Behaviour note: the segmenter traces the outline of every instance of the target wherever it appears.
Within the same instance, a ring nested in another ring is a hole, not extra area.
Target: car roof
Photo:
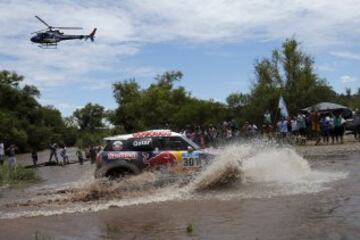
[[[176,136],[183,137],[183,135],[179,133],[171,131],[172,130],[166,129],[153,129],[155,130],[151,130],[133,133],[131,134],[127,134],[111,136],[104,138],[105,141],[125,140],[127,140],[131,138],[136,138],[155,137],[172,137]]]

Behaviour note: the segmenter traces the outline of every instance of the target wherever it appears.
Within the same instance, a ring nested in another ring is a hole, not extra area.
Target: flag
[[[278,106],[279,110],[280,108],[280,113],[282,117],[287,118],[289,116],[285,101],[284,100],[282,96],[281,95],[279,101]]]

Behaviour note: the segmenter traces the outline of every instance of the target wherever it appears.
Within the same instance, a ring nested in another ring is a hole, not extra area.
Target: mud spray
[[[260,144],[232,144],[223,149],[212,150],[218,157],[205,169],[192,177],[188,184],[183,185],[176,181],[172,181],[167,184],[158,185],[160,175],[148,172],[119,181],[93,180],[89,181],[89,175],[84,179],[60,187],[39,189],[35,197],[19,202],[7,204],[7,210],[1,213],[0,218],[13,218],[37,216],[45,216],[79,212],[107,210],[112,207],[122,207],[131,205],[178,200],[191,200],[215,198],[220,200],[252,198],[264,198],[285,195],[319,192],[328,189],[327,183],[344,178],[348,175],[342,172],[329,172],[312,170],[306,160],[300,156],[292,149],[259,143]]]

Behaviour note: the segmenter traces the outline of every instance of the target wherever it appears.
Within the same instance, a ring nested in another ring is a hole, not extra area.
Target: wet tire
[[[115,179],[129,175],[136,175],[140,173],[140,171],[138,167],[131,163],[125,160],[117,160],[105,165],[104,166],[100,168],[95,170],[95,178],[102,178],[106,177],[110,179]]]

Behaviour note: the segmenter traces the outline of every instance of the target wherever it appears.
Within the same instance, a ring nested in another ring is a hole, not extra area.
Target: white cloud
[[[83,84],[82,89],[94,91],[100,90],[108,88],[111,88],[111,83],[107,82],[109,81],[99,80],[92,80],[94,81],[89,81]]]
[[[132,67],[124,64],[126,57],[136,55],[145,44],[172,41],[199,44],[215,42],[264,41],[281,40],[294,34],[309,47],[325,48],[336,46],[346,46],[360,40],[360,1],[356,0],[331,1],[325,0],[241,0],[186,0],[172,1],[164,0],[114,1],[106,0],[102,1],[90,0],[85,1],[73,0],[61,1],[39,0],[0,1],[0,25],[4,30],[0,34],[0,69],[15,70],[26,76],[27,81],[40,87],[55,86],[88,81],[89,72],[104,73],[123,73],[146,76],[158,72],[151,67]],[[33,17],[36,13],[51,25],[80,26],[84,28],[83,33],[89,33],[93,27],[98,27],[95,43],[80,41],[71,41],[59,44],[58,50],[44,50],[30,44],[30,32],[43,28],[42,24]],[[333,52],[333,55],[359,60],[360,56],[349,53]]]
[[[330,63],[316,64],[316,69],[320,71],[327,72],[332,72],[339,68],[339,66],[338,62],[328,62]]]
[[[355,60],[360,60],[360,54],[355,53],[346,51],[334,51],[329,53],[331,54],[331,55],[342,58],[346,59]]]
[[[357,81],[357,78],[352,76],[346,75],[340,77],[340,81],[345,84],[347,83],[351,83]]]

